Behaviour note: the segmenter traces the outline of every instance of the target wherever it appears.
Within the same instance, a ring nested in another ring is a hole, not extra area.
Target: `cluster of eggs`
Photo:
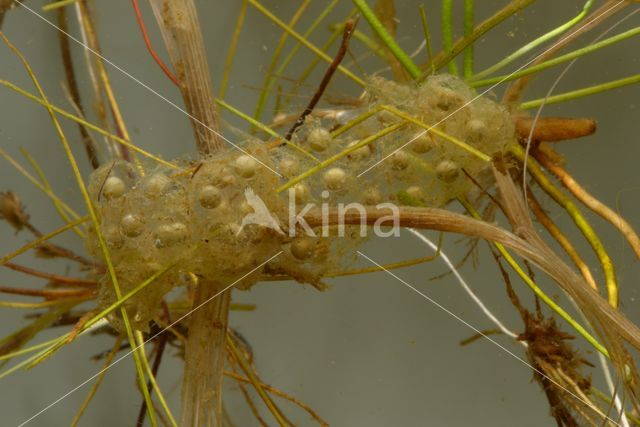
[[[309,119],[296,132],[293,139],[321,160],[336,159],[331,165],[293,187],[302,201],[321,202],[323,191],[330,191],[329,203],[356,202],[371,205],[387,202],[435,207],[441,207],[457,197],[469,193],[474,184],[464,176],[463,170],[480,181],[484,173],[490,170],[489,159],[505,151],[507,146],[515,142],[515,131],[511,115],[507,108],[487,97],[478,96],[462,79],[446,74],[430,76],[421,85],[401,84],[378,77],[371,78],[367,90],[368,97],[361,108],[327,119]],[[293,159],[286,157],[281,162],[280,172],[291,179],[314,166],[314,161],[307,158]],[[430,126],[471,147],[475,153],[427,130]],[[371,117],[350,127],[348,120],[372,112]],[[394,110],[412,118],[424,126],[407,121]],[[383,135],[366,144],[361,143],[376,134]],[[485,153],[484,159],[477,152]],[[393,132],[384,133],[393,127]],[[347,131],[340,130],[346,125]]]
[[[399,84],[379,78],[371,79],[366,105],[331,119],[308,118],[296,131],[291,142],[299,146],[297,151],[288,146],[272,149],[260,141],[246,143],[241,150],[225,150],[192,163],[182,162],[178,168],[157,167],[142,174],[129,162],[114,162],[93,172],[88,188],[100,218],[100,230],[116,270],[123,292],[128,291],[162,268],[172,264],[178,267],[129,302],[136,310],[135,321],[142,327],[151,319],[165,294],[195,275],[225,286],[245,276],[235,287],[246,289],[258,281],[261,273],[282,274],[322,288],[322,275],[347,265],[354,248],[365,238],[358,227],[352,227],[338,236],[334,227],[324,227],[320,235],[306,235],[298,230],[289,230],[290,218],[309,205],[334,207],[352,203],[375,205],[385,202],[441,207],[457,196],[469,192],[471,184],[460,171],[479,177],[489,167],[486,161],[413,123],[404,122],[400,116],[380,106],[391,107],[427,125],[438,124],[438,129],[490,156],[502,152],[515,138],[509,111],[488,98],[480,98],[458,78],[447,75],[429,77],[420,87]],[[115,300],[113,286],[105,279],[100,298],[106,306]],[[86,239],[90,250],[99,258],[104,255],[95,231]],[[369,111],[376,113],[352,126],[347,122]],[[245,219],[258,214],[269,217],[246,223]],[[263,268],[256,268],[277,253],[281,253]]]
[[[242,150],[227,150],[194,162],[183,162],[175,168],[163,167],[148,168],[143,175],[129,162],[117,161],[97,169],[91,176],[88,189],[100,223],[100,236],[93,227],[88,234],[86,244],[90,252],[100,260],[105,256],[100,240],[101,235],[117,274],[120,289],[124,295],[164,267],[173,266],[168,273],[127,302],[137,328],[145,328],[157,313],[163,296],[173,289],[201,278],[223,287],[234,282],[237,289],[248,289],[258,281],[265,268],[272,274],[283,274],[322,288],[321,277],[333,264],[330,259],[340,262],[342,258],[338,249],[327,237],[290,234],[288,228],[288,193],[278,194],[275,190],[281,181],[273,171],[277,168],[263,144],[249,143]],[[115,289],[106,275],[100,287],[99,302],[104,308],[116,301]],[[117,315],[110,320],[115,327],[122,327],[121,321]],[[267,266],[261,266],[264,262],[279,253]],[[265,216],[252,219],[258,213]]]
[[[180,168],[157,167],[141,176],[131,163],[121,161],[104,166],[93,173],[88,188],[100,221],[100,230],[119,279],[121,289],[124,294],[164,267],[175,265],[171,272],[148,288],[129,303],[136,311],[135,320],[144,325],[153,315],[165,293],[193,277],[203,278],[224,285],[237,280],[279,250],[281,237],[276,231],[250,224],[241,229],[242,218],[253,211],[245,195],[246,188],[250,188],[277,217],[283,208],[279,197],[272,192],[278,177],[259,164],[270,161],[263,146],[247,147],[247,154],[227,151],[191,164],[182,164]],[[99,258],[105,257],[97,234],[94,229],[88,236],[86,243],[90,251]],[[106,278],[99,297],[103,305],[111,304],[115,298],[112,284]],[[247,286],[256,281],[258,272],[247,277],[237,286]]]

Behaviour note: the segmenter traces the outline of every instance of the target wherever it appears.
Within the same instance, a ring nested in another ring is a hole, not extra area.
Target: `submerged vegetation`
[[[640,347],[640,329],[628,316],[620,295],[634,283],[619,279],[615,255],[594,217],[599,216],[621,236],[635,263],[640,255],[640,238],[618,209],[605,205],[571,174],[571,167],[582,158],[564,158],[557,147],[561,142],[596,134],[596,119],[545,113],[545,108],[640,83],[640,75],[625,76],[565,92],[555,90],[576,61],[639,35],[639,27],[619,31],[619,23],[637,22],[638,3],[630,0],[576,1],[576,15],[534,37],[487,68],[478,71],[483,41],[534,8],[545,6],[534,0],[506,0],[481,17],[473,0],[399,4],[391,0],[326,1],[304,28],[299,23],[319,1],[302,0],[288,21],[258,0],[240,0],[226,6],[237,16],[233,33],[224,36],[225,54],[208,57],[201,29],[208,24],[194,0],[149,0],[149,5],[131,1],[148,55],[183,98],[179,106],[111,60],[95,23],[103,6],[88,0],[63,0],[40,5],[0,1],[0,16],[8,20],[20,10],[48,22],[60,42],[60,65],[65,77],[66,106],[50,101],[40,80],[45,71],[32,68],[18,37],[4,32],[3,63],[20,62],[34,89],[0,69],[0,88],[44,108],[62,147],[85,206],[80,213],[50,183],[36,153],[20,150],[26,161],[15,158],[20,141],[2,139],[0,156],[49,200],[63,225],[52,231],[40,231],[16,192],[0,192],[0,219],[21,238],[28,232],[34,238],[23,246],[14,238],[11,250],[0,258],[2,267],[47,281],[44,286],[0,286],[2,309],[27,311],[23,325],[0,340],[0,379],[45,363],[64,347],[88,333],[112,338],[111,348],[97,355],[104,367],[72,392],[87,384],[88,395],[70,422],[78,424],[112,365],[132,355],[142,402],[136,422],[182,426],[233,425],[235,414],[227,410],[227,381],[239,389],[257,423],[265,425],[327,424],[333,417],[265,382],[258,373],[251,344],[228,323],[230,311],[254,309],[231,298],[263,282],[295,281],[329,293],[329,279],[344,276],[355,282],[372,272],[384,273],[446,312],[472,331],[464,346],[483,338],[526,364],[548,403],[551,418],[559,425],[640,425],[640,381],[635,356]],[[121,72],[178,110],[176,120],[191,121],[193,144],[180,143],[181,156],[170,160],[137,142],[111,78]],[[270,61],[261,71],[254,109],[243,111],[231,104],[237,58],[249,13],[270,21],[279,32]],[[428,296],[428,292],[402,279],[399,269],[424,264],[440,258],[486,317],[481,328]],[[488,253],[503,284],[505,308],[492,312],[457,272],[480,251]],[[366,253],[367,236],[390,237],[388,227],[401,226],[430,248],[427,255],[385,265]],[[156,378],[170,347],[172,356],[183,361],[180,408],[174,407]],[[451,233],[468,237],[469,251],[455,264],[442,251],[442,240]],[[60,274],[25,264],[20,257],[30,254],[73,266],[70,273]],[[547,72],[560,73],[550,87],[535,88],[534,77]],[[73,232],[84,252],[52,241]],[[506,326],[502,318],[509,311],[519,315],[523,324]],[[24,426],[64,399],[68,393],[21,422]],[[413,23],[396,18],[399,8],[414,10]],[[152,11],[164,43],[149,34]],[[332,87],[346,84],[352,96],[335,96]],[[282,398],[306,415],[294,419]],[[437,245],[418,230],[439,231]],[[412,28],[411,41],[398,36],[403,25]],[[530,87],[540,98],[522,100]],[[221,77],[214,85],[210,64]],[[100,23],[116,32],[118,23]]]

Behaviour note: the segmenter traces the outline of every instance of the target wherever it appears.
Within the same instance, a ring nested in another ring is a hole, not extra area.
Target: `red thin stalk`
[[[132,0],[132,4],[136,15],[137,21],[143,36],[147,49],[155,61],[169,79],[177,86],[179,86],[179,81],[154,50],[147,32],[137,0]]]

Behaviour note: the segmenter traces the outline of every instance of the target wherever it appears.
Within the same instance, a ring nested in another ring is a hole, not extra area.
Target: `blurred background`
[[[251,344],[257,367],[264,381],[298,398],[335,426],[510,425],[530,426],[555,425],[544,396],[529,367],[484,339],[463,347],[459,343],[475,332],[384,272],[327,281],[331,288],[326,293],[292,282],[258,284],[249,292],[234,291],[233,301],[257,305],[254,312],[232,312],[229,324]],[[598,133],[580,140],[561,143],[558,148],[568,158],[568,170],[600,200],[620,211],[638,230],[640,211],[637,163],[640,153],[638,130],[638,85],[546,108],[542,114],[597,118]],[[0,381],[0,425],[17,425],[97,373],[102,363],[89,360],[96,354],[111,348],[112,338],[86,336],[67,346],[47,362],[27,372],[22,371]],[[68,163],[45,109],[5,88],[0,88],[0,147],[14,157],[20,157],[19,147],[28,150],[42,165],[55,191],[77,211],[85,211]],[[169,159],[193,155],[195,150],[190,123],[182,113],[114,68],[108,68],[116,95],[135,144]],[[147,54],[129,0],[94,1],[104,56],[173,102],[182,105],[181,96]],[[249,5],[226,99],[231,104],[251,114],[281,30]],[[71,110],[63,88],[64,78],[56,29],[19,6],[6,15],[2,31],[26,55],[53,104]],[[525,43],[567,21],[582,9],[582,1],[542,0],[504,22],[476,44],[476,70],[484,69]],[[136,386],[131,357],[113,366],[80,425],[95,426],[133,425],[142,400]],[[450,274],[436,281],[429,279],[448,271],[441,259],[394,273],[478,329],[493,327]],[[631,39],[580,59],[559,84],[558,93],[636,74],[640,66],[636,39]],[[510,328],[520,333],[523,324],[506,296],[504,284],[486,246],[481,241],[477,258],[465,263],[460,272],[491,310]],[[214,84],[218,85],[241,1],[197,1]],[[615,260],[620,284],[622,309],[635,321],[640,321],[638,310],[637,262],[625,242],[604,220],[588,215]],[[52,231],[61,224],[48,199],[6,162],[0,162],[0,191],[16,191],[39,229]],[[412,53],[424,39],[417,5],[425,4],[435,51],[441,47],[439,1],[398,0],[398,43]],[[401,237],[382,241],[372,239],[360,250],[381,264],[428,255],[432,251],[406,232]],[[68,425],[90,388],[88,383],[28,424],[35,426]],[[175,413],[179,413],[181,362],[168,351],[158,377]],[[234,382],[227,380],[226,408],[237,427],[257,425]],[[17,59],[3,44],[0,48],[0,76],[34,93],[28,76]],[[551,216],[568,234],[590,263],[596,280],[602,281],[597,262],[565,214],[554,210]],[[348,56],[344,64],[370,74],[385,67],[379,59],[360,55],[366,51],[355,39],[351,44],[357,64]],[[343,0],[310,40],[320,46],[329,34],[328,25],[341,22],[354,5]],[[0,253],[5,254],[30,240],[26,233],[16,235],[6,223],[0,223]],[[0,309],[0,336],[7,335],[26,322],[19,309]],[[537,78],[524,99],[543,97],[562,69],[555,68]],[[24,256],[18,260],[24,264],[60,273],[75,273],[71,265]],[[446,235],[443,250],[454,261],[460,260],[468,248],[468,239]],[[262,3],[284,21],[288,21],[301,2],[266,0]],[[337,73],[327,95],[346,97],[359,96],[358,88]],[[306,105],[325,68],[322,64],[293,102],[296,109]],[[295,79],[314,56],[302,47],[284,76]],[[43,283],[5,269],[0,270],[0,283],[9,286]],[[305,30],[329,2],[314,0],[295,28]],[[70,122],[63,122],[87,176],[91,169],[83,158],[76,126]],[[143,0],[143,13],[158,52],[165,53],[150,9]],[[314,424],[307,414],[279,399],[290,419],[302,426]],[[637,6],[633,5],[573,45],[582,47]],[[507,1],[477,2],[476,21],[484,20]],[[80,46],[71,44],[82,89],[89,89]],[[498,335],[495,339],[520,357],[525,357],[521,345]],[[82,251],[82,243],[69,232],[55,241]],[[531,293],[514,277],[515,288],[529,307],[534,307]],[[568,307],[557,287],[538,274],[542,286]],[[612,34],[640,25],[640,13],[621,23]],[[43,1],[26,2],[48,20],[56,21],[55,12],[42,13]],[[456,1],[456,37],[462,34],[462,1]],[[41,336],[36,343],[63,333],[59,328]],[[584,357],[596,365],[598,357],[585,347]],[[242,124],[225,112],[221,116],[234,126]],[[359,30],[370,33],[366,21],[359,21]],[[70,32],[78,34],[74,19],[70,19]],[[285,46],[285,55],[295,45],[290,39]],[[494,92],[499,97],[505,88],[497,87]],[[605,389],[598,375],[593,381]],[[417,63],[427,59],[423,50]]]

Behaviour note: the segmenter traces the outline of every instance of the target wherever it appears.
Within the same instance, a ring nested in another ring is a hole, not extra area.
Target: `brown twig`
[[[306,118],[313,110],[323,95],[336,70],[343,59],[347,51],[349,43],[354,31],[356,23],[354,20],[350,20],[345,23],[343,33],[342,40],[338,52],[327,69],[314,95],[305,109],[297,120],[287,133],[285,137],[286,140],[290,140],[296,129],[303,124]]]
[[[253,399],[249,393],[246,386],[242,383],[238,383],[238,386],[244,398],[252,413],[261,426],[268,427],[268,424],[261,415]],[[234,359],[228,356],[228,361],[230,362],[232,371],[233,374],[238,375],[236,369],[236,364]],[[228,375],[228,371],[225,371],[225,375]]]
[[[43,297],[49,300],[79,297],[87,297],[95,293],[93,290],[54,290],[34,289],[18,288],[14,287],[0,286],[0,293],[4,293],[16,295],[38,297]]]
[[[260,382],[260,384],[263,388],[269,392],[282,398],[290,401],[304,410],[322,426],[324,427],[330,425],[321,417],[307,405],[302,402],[294,397],[266,383]],[[240,375],[234,372],[225,371],[225,375],[236,380],[244,383],[251,384],[251,381],[247,378]]]
[[[274,417],[280,426],[286,427],[287,426],[293,425],[290,421],[286,419],[279,407],[274,403],[261,385],[261,382],[253,368],[237,348],[234,340],[231,335],[227,334],[226,339],[227,346],[229,350],[229,357],[232,357],[249,379],[251,384],[253,385],[261,399]]]
[[[91,287],[92,286],[97,286],[97,282],[93,280],[82,279],[59,275],[40,271],[14,263],[8,262],[3,266],[16,271],[18,271],[29,275],[46,279],[56,283],[68,285],[74,285]]]
[[[554,163],[542,153],[534,149],[533,154],[537,161],[556,177],[563,185],[570,192],[587,207],[616,227],[625,238],[635,253],[637,258],[640,259],[640,238],[631,225],[620,215],[601,202],[593,196],[583,187],[561,166]]]
[[[530,188],[527,194],[528,202],[529,206],[539,222],[545,227],[549,233],[559,244],[571,259],[587,282],[594,290],[598,290],[597,285],[588,266],[582,259],[569,240],[559,228],[546,213],[533,194],[532,190]]]
[[[44,242],[36,247],[36,254],[41,257],[48,258],[57,257],[66,258],[90,267],[99,267],[99,265],[94,261],[75,253],[71,250],[49,242]],[[30,231],[36,238],[41,238],[45,235],[29,221],[29,216],[25,214],[22,218],[21,227],[23,227]]]
[[[96,55],[95,62],[97,67],[99,79],[100,79],[105,93],[107,97],[109,107],[111,111],[116,128],[116,133],[127,141],[131,140],[112,89],[108,73],[107,72],[102,57]],[[87,4],[86,0],[79,0],[77,3],[80,9],[82,18],[81,23],[87,36],[87,40],[91,49],[101,55],[101,49],[95,29],[94,20]],[[127,147],[120,144],[119,146],[122,158],[126,160],[130,158],[129,152]]]
[[[81,116],[84,116],[84,111],[81,100],[80,94],[74,69],[73,59],[71,53],[69,37],[64,33],[68,33],[66,14],[66,8],[62,7],[58,9],[58,25],[62,31],[58,33],[63,65],[71,100]],[[100,165],[97,156],[97,152],[92,139],[89,133],[83,125],[78,124],[78,128],[84,145],[87,156],[93,169],[97,169]]]

